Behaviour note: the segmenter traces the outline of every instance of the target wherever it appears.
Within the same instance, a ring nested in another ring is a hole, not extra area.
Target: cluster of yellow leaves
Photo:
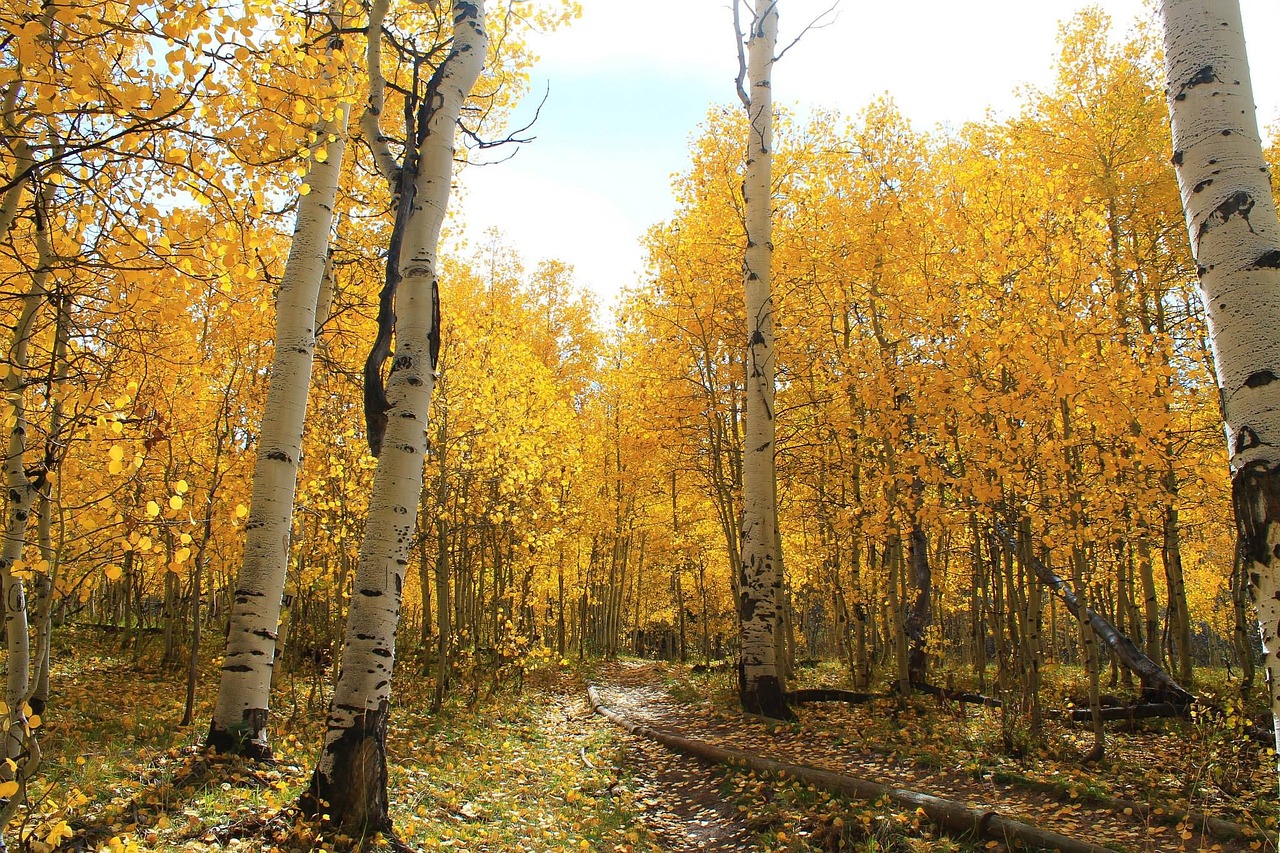
[[[1061,568],[1070,545],[1088,550],[1092,585],[1112,591],[1134,583],[1138,552],[1160,555],[1175,517],[1193,617],[1223,630],[1230,614],[1221,606],[1232,563],[1230,510],[1212,364],[1167,146],[1165,109],[1153,42],[1146,33],[1120,44],[1110,41],[1106,17],[1090,11],[1065,27],[1056,89],[1029,93],[1018,117],[927,135],[914,131],[889,101],[874,103],[854,122],[821,113],[802,123],[780,114],[775,160],[774,300],[778,329],[779,497],[790,581],[808,607],[828,606],[835,586],[865,605],[878,605],[886,583],[877,553],[917,524],[928,532],[945,567],[946,603],[964,613],[976,586],[964,557],[975,549],[972,521],[1026,517],[1046,561]],[[691,169],[676,182],[679,211],[648,237],[653,280],[632,296],[624,332],[643,380],[628,391],[666,441],[665,470],[675,469],[705,498],[679,513],[686,535],[697,531],[701,552],[726,551],[733,567],[740,483],[741,353],[741,117],[715,110],[693,146]],[[671,514],[671,485],[653,479],[650,518]]]

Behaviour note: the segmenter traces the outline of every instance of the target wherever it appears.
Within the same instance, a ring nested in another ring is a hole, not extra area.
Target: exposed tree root
[[[603,705],[595,686],[588,686],[588,695],[592,708],[601,715],[634,734],[652,739],[672,749],[724,765],[747,767],[754,771],[789,777],[817,787],[874,801],[886,799],[901,808],[920,811],[941,828],[956,835],[984,838],[1041,850],[1056,850],[1062,853],[1116,853],[1113,849],[1073,839],[1001,816],[996,812],[971,809],[958,802],[806,766],[777,761],[693,740],[645,726]]]

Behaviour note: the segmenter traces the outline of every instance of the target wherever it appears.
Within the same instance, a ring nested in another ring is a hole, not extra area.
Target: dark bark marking
[[[1245,386],[1252,389],[1263,387],[1277,380],[1277,377],[1274,372],[1268,369],[1264,369],[1253,373],[1245,381]]]
[[[1248,270],[1275,269],[1280,269],[1280,250],[1272,250],[1261,255],[1251,266],[1244,268]]]
[[[1199,193],[1214,183],[1213,178],[1208,178],[1196,184],[1193,188],[1193,193]]]
[[[234,672],[250,672],[254,669],[252,666],[245,664],[235,664],[233,665],[227,665],[223,667],[223,671]]]
[[[291,457],[283,451],[279,450],[274,450],[266,452],[265,457],[273,461],[278,461],[287,463],[291,463],[292,461]]]
[[[1184,158],[1184,152],[1179,150],[1180,151],[1175,151],[1171,161],[1175,167],[1179,167],[1183,164]]]
[[[1255,233],[1249,220],[1255,201],[1249,193],[1244,191],[1238,191],[1222,202],[1202,223],[1198,229],[1197,240],[1202,239],[1207,232],[1220,225],[1225,224],[1232,216],[1238,216],[1244,220],[1251,232]]]
[[[329,775],[323,775],[318,763],[310,784],[299,800],[299,807],[303,814],[313,818],[327,813],[330,825],[356,837],[363,838],[392,829],[388,809],[386,739],[390,704],[384,699],[375,710],[344,707],[356,718],[326,750],[334,761]]]
[[[1280,468],[1273,469],[1261,463],[1254,463],[1243,468],[1234,475],[1232,484],[1233,500],[1242,554],[1255,565],[1271,566],[1273,557],[1272,550],[1268,544],[1268,530],[1280,522]],[[1258,571],[1250,571],[1251,584],[1256,591],[1261,581]]]
[[[1256,432],[1248,426],[1241,428],[1237,434],[1235,445],[1235,453],[1238,454],[1244,451],[1261,445],[1262,443]]]
[[[1175,101],[1182,101],[1186,99],[1186,94],[1188,90],[1197,86],[1219,81],[1215,74],[1213,66],[1206,66],[1197,71],[1182,87],[1179,92],[1175,97]]]
[[[359,594],[369,597],[379,597],[385,595],[381,590],[371,589],[361,589]]]

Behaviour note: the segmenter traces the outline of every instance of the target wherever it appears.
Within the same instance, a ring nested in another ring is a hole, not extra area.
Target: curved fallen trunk
[[[595,686],[588,686],[588,697],[594,711],[630,732],[658,742],[671,749],[720,764],[746,767],[754,771],[789,777],[810,785],[872,801],[885,799],[904,809],[919,810],[936,825],[950,833],[999,841],[1010,845],[1069,853],[1117,853],[1113,849],[1073,839],[1001,816],[996,812],[971,809],[958,802],[918,792],[892,787],[846,775],[759,757],[736,750],[716,746],[655,729],[636,722],[604,705]]]

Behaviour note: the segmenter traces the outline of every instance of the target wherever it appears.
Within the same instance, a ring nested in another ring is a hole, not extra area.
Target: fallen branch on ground
[[[873,801],[885,799],[898,807],[914,811],[918,809],[935,824],[950,833],[988,839],[1043,850],[1055,850],[1061,853],[1117,853],[1113,849],[1078,840],[1001,816],[996,812],[969,808],[958,802],[802,765],[795,765],[705,743],[655,729],[636,722],[604,705],[595,686],[588,686],[588,697],[593,710],[631,733],[651,739],[671,749],[720,764],[745,767],[754,771],[788,777],[823,789]]]

